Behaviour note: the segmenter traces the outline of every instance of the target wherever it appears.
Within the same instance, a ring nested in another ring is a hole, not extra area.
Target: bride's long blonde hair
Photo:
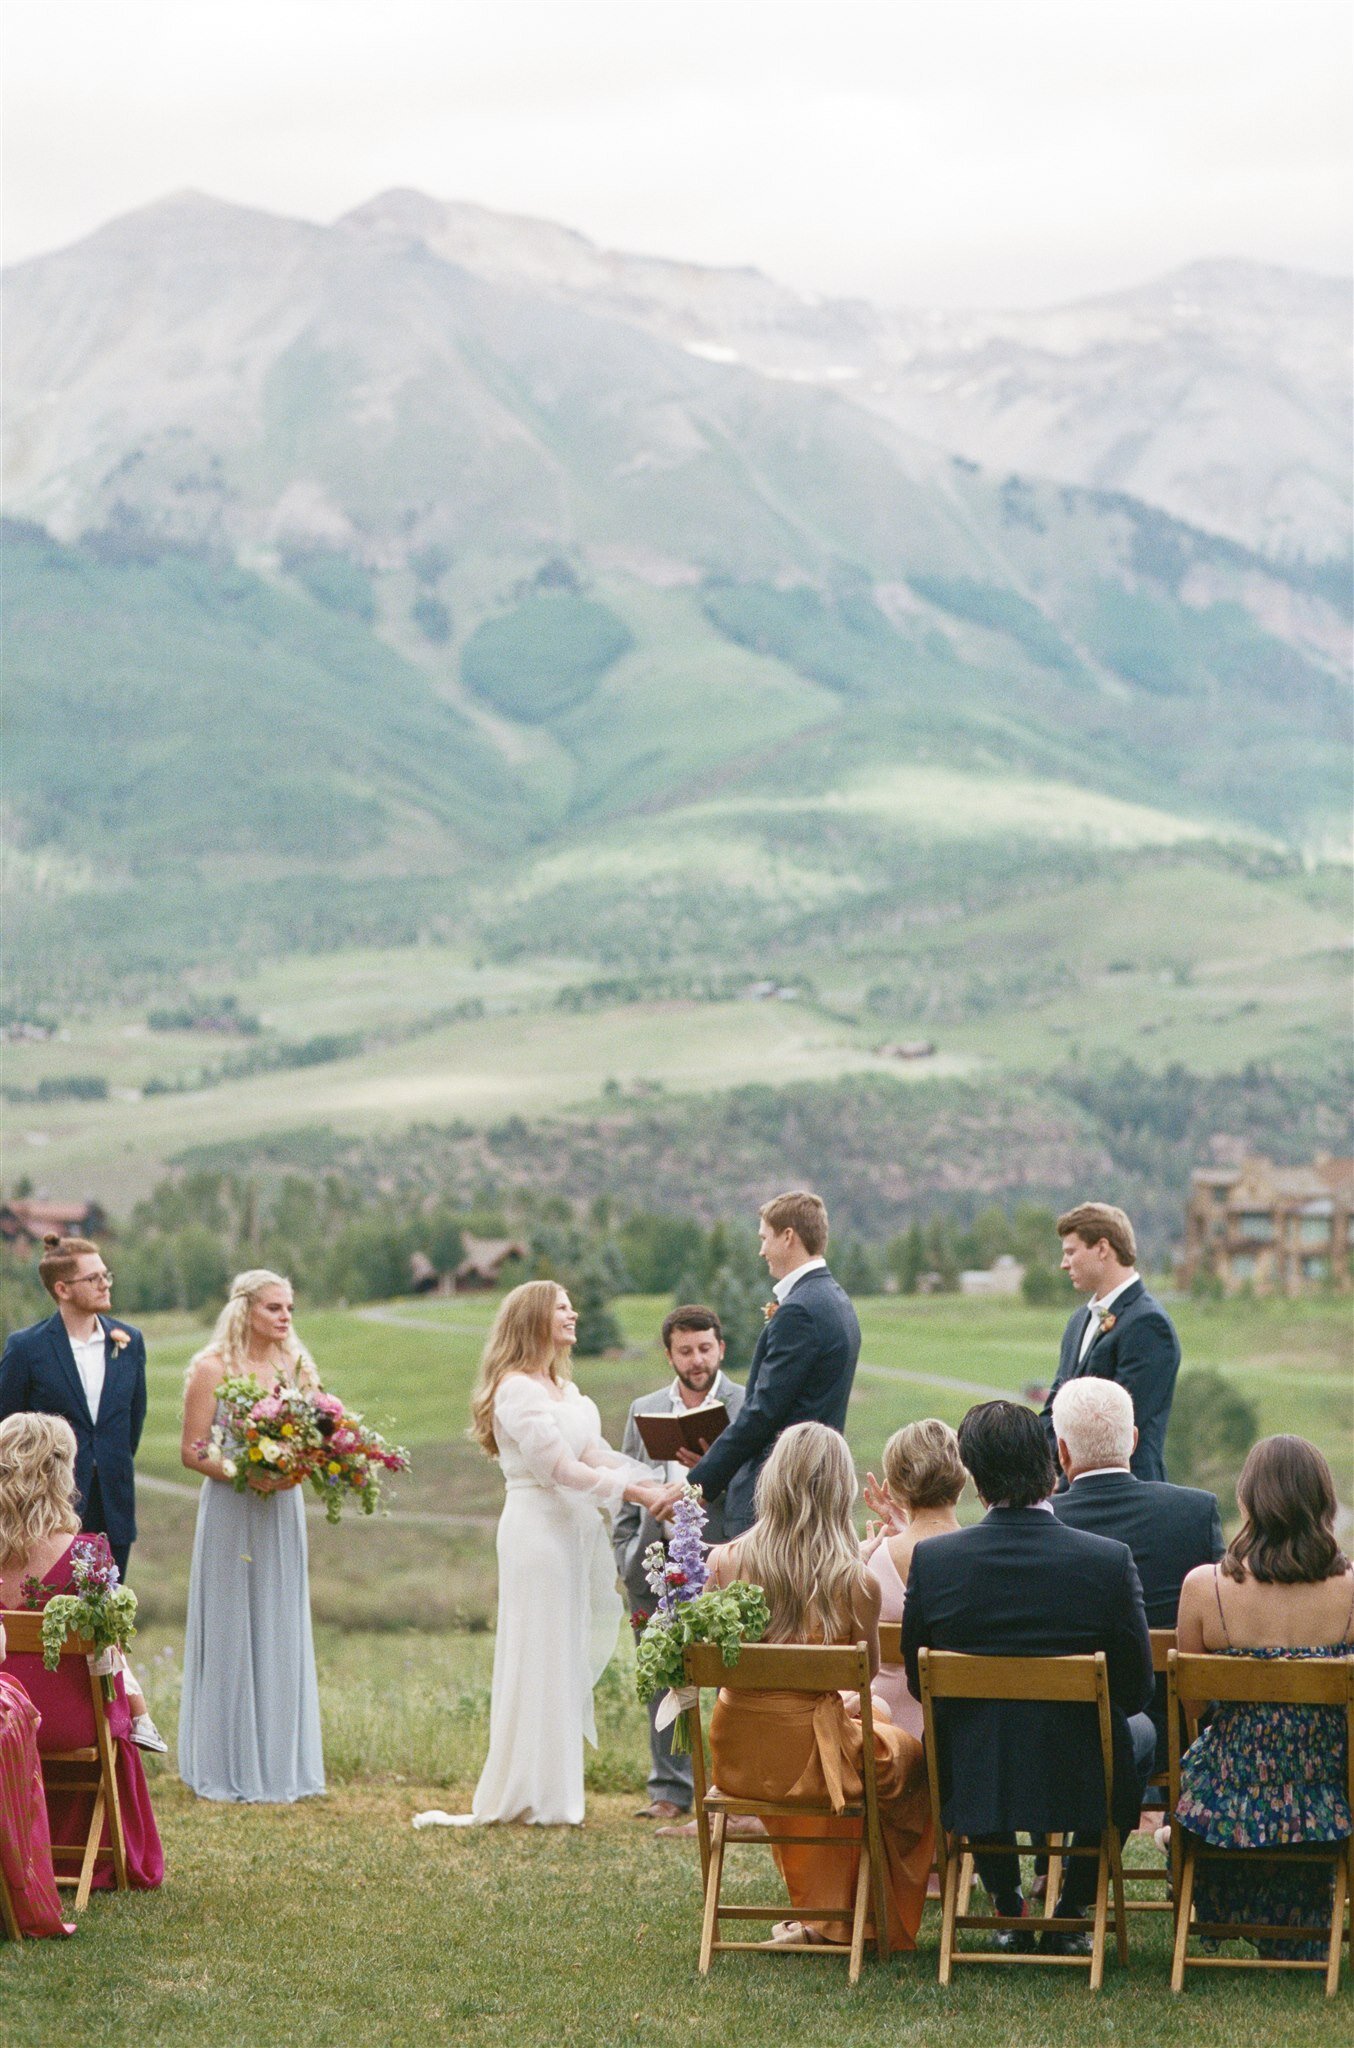
[[[737,1572],[764,1588],[771,1611],[766,1641],[843,1643],[856,1639],[856,1609],[869,1583],[851,1513],[857,1490],[857,1477],[849,1449],[840,1433],[816,1421],[788,1427],[778,1439],[757,1480],[755,1499],[757,1521],[737,1545]]]
[[[494,1396],[503,1377],[513,1371],[538,1372],[544,1369],[558,1385],[570,1379],[571,1347],[558,1348],[553,1335],[553,1319],[562,1289],[554,1280],[537,1280],[521,1284],[505,1296],[494,1319],[481,1358],[471,1406],[472,1423],[469,1435],[491,1459],[499,1455],[493,1428]]]
[[[208,1344],[191,1359],[189,1373],[208,1354],[218,1355],[224,1363],[227,1377],[253,1372],[248,1353],[251,1311],[254,1303],[266,1288],[274,1286],[292,1287],[287,1277],[267,1269],[249,1269],[233,1278],[226,1301],[218,1316]],[[281,1347],[298,1385],[320,1385],[319,1375],[312,1358],[293,1327]]]

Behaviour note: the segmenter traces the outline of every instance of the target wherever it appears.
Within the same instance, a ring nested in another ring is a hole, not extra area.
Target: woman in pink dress
[[[111,1559],[105,1536],[80,1534],[74,1475],[75,1437],[62,1419],[38,1413],[21,1413],[0,1422],[0,1608],[41,1610],[54,1595],[75,1590],[70,1560],[76,1543],[91,1545],[101,1561]],[[114,1698],[107,1703],[108,1726],[112,1735],[130,1884],[137,1889],[157,1888],[163,1879],[163,1855],[140,1756],[130,1736],[134,1714],[145,1711],[139,1692],[120,1671],[113,1679]],[[41,1719],[36,1738],[40,1755],[93,1744],[94,1733],[87,1674],[78,1661],[64,1659],[57,1671],[47,1671],[38,1654],[13,1654],[7,1670],[27,1694]],[[89,1819],[89,1793],[48,1790],[47,1803],[52,1845],[83,1844]],[[94,1888],[108,1889],[114,1880],[110,1862],[104,1860],[95,1871]]]
[[[39,1715],[22,1686],[0,1669],[0,1865],[21,1932],[26,1937],[62,1936],[74,1933],[74,1925],[63,1922],[54,1876],[49,1829],[37,1742]],[[5,1663],[6,1643],[4,1626],[0,1622],[0,1666]]]
[[[926,1419],[904,1426],[889,1439],[883,1453],[884,1485],[868,1475],[865,1496],[879,1523],[861,1546],[868,1572],[880,1589],[880,1625],[901,1622],[912,1555],[917,1542],[959,1530],[956,1507],[969,1475],[961,1460],[955,1431],[939,1419]],[[885,1706],[895,1725],[922,1739],[922,1708],[909,1692],[902,1664],[882,1665],[870,1688],[876,1700]]]

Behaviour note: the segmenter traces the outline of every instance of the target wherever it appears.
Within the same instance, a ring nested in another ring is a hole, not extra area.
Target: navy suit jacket
[[[1052,1421],[1052,1399],[1068,1379],[1089,1375],[1115,1380],[1131,1395],[1139,1440],[1131,1461],[1132,1472],[1141,1479],[1165,1481],[1165,1437],[1181,1355],[1179,1337],[1166,1313],[1138,1279],[1112,1304],[1112,1327],[1096,1336],[1083,1359],[1078,1358],[1090,1308],[1078,1308],[1067,1324],[1062,1341],[1058,1373],[1041,1415],[1051,1448],[1056,1456],[1056,1435]]]
[[[980,1655],[1039,1657],[1106,1652],[1115,1748],[1114,1804],[1121,1827],[1136,1824],[1139,1788],[1126,1716],[1146,1710],[1154,1692],[1151,1647],[1138,1573],[1127,1545],[1072,1529],[1042,1509],[991,1508],[981,1524],[916,1545],[903,1609],[903,1652],[910,1690],[920,1698],[918,1653],[922,1647]],[[973,1834],[1101,1828],[1104,1821],[1104,1781],[1095,1709],[1087,1704],[941,1700],[936,1709],[945,1826]]]
[[[82,1519],[89,1500],[93,1476],[97,1471],[104,1514],[104,1530],[113,1545],[129,1545],[136,1537],[133,1458],[142,1434],[147,1404],[144,1340],[140,1332],[116,1317],[99,1316],[104,1329],[126,1330],[129,1341],[120,1348],[106,1342],[106,1369],[97,1424],[92,1419],[64,1323],[58,1312],[46,1321],[11,1334],[0,1358],[0,1420],[21,1412],[40,1412],[60,1416],[72,1426],[77,1444],[75,1475]]]
[[[726,1539],[742,1534],[755,1520],[754,1497],[757,1476],[779,1434],[791,1424],[813,1420],[842,1431],[861,1342],[860,1325],[848,1296],[826,1268],[817,1268],[797,1282],[758,1335],[741,1412],[688,1474],[710,1500],[724,1493],[723,1521]]]
[[[1212,1493],[1162,1482],[1145,1482],[1122,1470],[1106,1470],[1081,1476],[1052,1501],[1055,1513],[1064,1525],[1128,1543],[1139,1573],[1149,1628],[1175,1628],[1182,1582],[1192,1568],[1221,1559],[1224,1547],[1218,1502]],[[1158,1675],[1151,1715],[1158,1734],[1157,1766],[1166,1768],[1168,1723],[1165,1674]]]

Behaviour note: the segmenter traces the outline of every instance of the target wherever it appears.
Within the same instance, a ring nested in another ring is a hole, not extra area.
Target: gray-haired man
[[[655,1392],[638,1398],[630,1408],[622,1445],[624,1454],[646,1464],[666,1482],[683,1483],[688,1475],[681,1463],[662,1464],[649,1456],[639,1432],[635,1416],[678,1414],[722,1402],[732,1421],[743,1404],[744,1390],[721,1371],[725,1348],[719,1316],[706,1306],[688,1305],[672,1310],[662,1324],[662,1341],[675,1377]],[[664,1541],[664,1528],[636,1503],[626,1503],[615,1519],[612,1538],[618,1570],[627,1593],[637,1634],[657,1604],[644,1576],[643,1558],[651,1543]],[[650,1747],[649,1802],[636,1817],[670,1822],[689,1812],[694,1798],[690,1757],[671,1752],[671,1729],[657,1730],[653,1723],[662,1695],[650,1704]],[[706,1542],[723,1541],[720,1500],[707,1505]]]

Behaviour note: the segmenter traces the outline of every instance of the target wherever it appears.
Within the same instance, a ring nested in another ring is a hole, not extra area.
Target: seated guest
[[[959,1451],[988,1513],[976,1526],[916,1546],[903,1615],[903,1656],[914,1695],[920,1697],[918,1656],[921,1648],[1031,1658],[1105,1652],[1114,1728],[1114,1818],[1125,1831],[1136,1823],[1156,1736],[1145,1710],[1153,1694],[1151,1649],[1138,1574],[1127,1545],[1063,1526],[1048,1506],[1056,1475],[1039,1416],[1019,1404],[997,1399],[971,1409],[958,1430]],[[937,1718],[945,1825],[959,1832],[1014,1839],[1015,1831],[1100,1833],[1104,1820],[1104,1780],[1094,1709],[1077,1703],[940,1701]],[[978,1858],[978,1870],[998,1913],[1019,1917],[1026,1912],[1017,1857],[998,1853]],[[1069,1857],[1057,1912],[1070,1918],[1086,1911],[1095,1888],[1095,1859]],[[1089,1945],[1083,1935],[1047,1934],[1042,1940],[1049,1953],[1080,1953]],[[998,1945],[1028,1952],[1034,1935],[1015,1928],[997,1936]]]
[[[63,1922],[53,1869],[47,1813],[37,1743],[39,1714],[21,1685],[0,1670],[0,1865],[22,1934],[31,1937],[73,1935],[75,1925]],[[0,1667],[5,1663],[6,1635],[0,1621]]]
[[[897,1623],[902,1619],[905,1591],[914,1545],[931,1537],[957,1532],[960,1526],[955,1508],[969,1477],[960,1457],[956,1434],[949,1425],[935,1418],[910,1423],[890,1437],[883,1450],[883,1485],[867,1476],[866,1503],[878,1510],[881,1527],[862,1544],[862,1555],[880,1591],[880,1623]],[[904,1667],[897,1665],[882,1668],[871,1687],[895,1724],[922,1739],[922,1710],[908,1689]]]
[[[851,1512],[858,1485],[849,1450],[836,1429],[806,1421],[783,1430],[757,1478],[755,1523],[744,1535],[710,1553],[710,1582],[718,1586],[740,1578],[762,1586],[771,1609],[767,1643],[868,1644],[872,1672],[878,1669],[879,1590],[862,1563]],[[721,1691],[709,1726],[714,1781],[726,1796],[774,1802],[799,1797],[829,1800],[829,1785],[840,1784],[842,1798],[860,1797],[863,1728],[837,1693]],[[913,1949],[925,1899],[933,1848],[923,1751],[915,1738],[882,1722],[874,1724],[873,1743],[883,1841],[890,1943],[900,1949]],[[842,1920],[807,1927],[795,1920],[776,1924],[771,1941],[848,1941],[859,1856],[835,1844],[859,1835],[859,1822],[816,1817],[776,1819],[775,1831],[800,1839],[772,1850],[793,1905],[842,1906]]]
[[[1132,1401],[1125,1388],[1104,1378],[1086,1377],[1068,1381],[1053,1400],[1052,1414],[1059,1462],[1069,1486],[1053,1498],[1053,1512],[1065,1525],[1128,1543],[1137,1566],[1149,1628],[1174,1628],[1182,1584],[1190,1571],[1224,1555],[1217,1497],[1206,1491],[1134,1477],[1130,1463],[1137,1440]],[[1167,1768],[1165,1675],[1159,1674],[1151,1713],[1157,1732],[1156,1770]]]
[[[1285,1862],[1284,1853],[1310,1844],[1344,1841],[1354,1829],[1347,1792],[1346,1726],[1342,1710],[1281,1704],[1223,1704],[1183,1758],[1177,1820],[1212,1847],[1276,1849],[1275,1858],[1199,1865],[1195,1897],[1199,1920],[1329,1927],[1332,1873],[1318,1864]],[[1238,1483],[1238,1501],[1245,1519],[1220,1564],[1199,1566],[1185,1580],[1176,1626],[1180,1651],[1294,1660],[1346,1656],[1354,1649],[1354,1569],[1335,1541],[1336,1496],[1329,1465],[1313,1444],[1286,1434],[1260,1441],[1250,1452]],[[1315,1960],[1327,1952],[1325,1935],[1320,1940],[1258,1942],[1262,1955]]]
[[[71,1568],[72,1538],[95,1546],[101,1559],[111,1558],[106,1538],[98,1533],[81,1537],[74,1474],[76,1443],[72,1428],[60,1418],[34,1412],[17,1414],[0,1423],[0,1609],[42,1608],[53,1595],[75,1591]],[[113,1737],[129,1879],[133,1888],[152,1889],[163,1881],[163,1857],[140,1756],[131,1736],[134,1712],[144,1713],[145,1703],[120,1672],[113,1678],[115,1697],[107,1703],[108,1726]],[[88,1677],[78,1660],[63,1659],[57,1671],[47,1671],[38,1654],[12,1655],[8,1669],[26,1691],[41,1718],[38,1740],[39,1754],[91,1745],[94,1739]],[[47,1801],[53,1845],[83,1844],[89,1819],[89,1794],[51,1789]],[[112,1870],[105,1860],[95,1872],[94,1888],[111,1887]]]

